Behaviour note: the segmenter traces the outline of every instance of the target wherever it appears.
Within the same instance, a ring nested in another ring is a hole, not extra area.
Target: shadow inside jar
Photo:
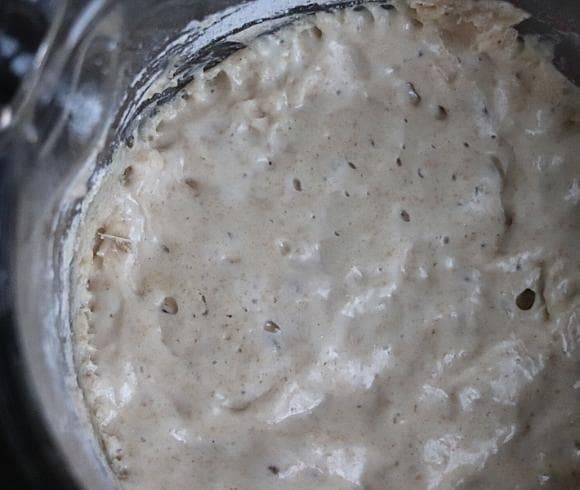
[[[529,35],[538,36],[541,40],[554,44],[554,66],[573,83],[580,86],[580,2],[576,0],[555,0],[551,1],[541,0],[507,0],[511,3],[529,13],[532,16],[515,27],[521,35]]]

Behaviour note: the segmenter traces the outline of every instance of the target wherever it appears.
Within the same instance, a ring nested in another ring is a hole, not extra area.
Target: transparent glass
[[[106,0],[64,1],[53,3],[53,24],[36,58],[33,72],[22,87],[10,111],[1,114],[0,154],[10,155],[10,164],[0,184],[2,230],[8,230],[2,237],[2,248],[9,256],[6,277],[0,277],[0,287],[9,293],[0,300],[14,303],[14,322],[22,350],[23,364],[34,404],[57,451],[80,487],[95,489],[115,488],[117,483],[101,451],[79,389],[73,361],[69,304],[71,282],[67,268],[72,256],[68,245],[83,197],[94,182],[93,175],[108,164],[115,145],[127,138],[133,127],[158,105],[169,99],[192,78],[196,68],[214,64],[241,47],[252,37],[276,28],[296,16],[326,8],[360,2],[285,0]]]

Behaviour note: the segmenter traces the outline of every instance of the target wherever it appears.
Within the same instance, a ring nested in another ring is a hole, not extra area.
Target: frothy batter
[[[178,99],[162,107],[129,147],[117,151],[109,176],[88,209],[79,241],[75,277],[79,292],[75,339],[80,382],[103,444],[123,488],[146,489],[497,489],[579,488],[580,477],[580,90],[561,77],[545,58],[510,27],[524,17],[509,5],[492,2],[422,2],[395,7],[376,5],[318,14],[256,41],[221,64],[198,75]]]

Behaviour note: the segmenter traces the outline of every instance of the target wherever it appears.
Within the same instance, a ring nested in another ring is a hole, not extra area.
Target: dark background
[[[16,89],[20,79],[29,69],[32,58],[46,31],[50,14],[52,2],[44,0],[37,1],[21,0],[0,0],[0,105],[6,104],[10,100]]]
[[[9,244],[14,240],[14,215],[17,187],[12,176],[9,146],[0,150],[0,488],[8,490],[47,489],[67,489],[74,488],[65,470],[65,465],[51,444],[25,387],[24,370],[15,333],[13,318],[13,289],[10,279],[13,275]],[[0,110],[10,102],[22,79],[31,67],[34,55],[47,30],[53,5],[51,0],[0,0]]]
[[[0,155],[0,487],[7,490],[18,489],[63,489],[74,488],[66,472],[64,463],[50,443],[27,391],[13,322],[10,247],[5,245],[12,242],[17,186],[11,179],[10,151],[5,148]],[[31,67],[34,55],[46,32],[54,6],[59,0],[0,0],[0,110],[9,104],[22,79]],[[518,28],[522,34],[538,34],[556,43],[554,64],[571,80],[580,86],[580,0],[510,0],[516,5],[534,14],[534,18],[525,21]]]

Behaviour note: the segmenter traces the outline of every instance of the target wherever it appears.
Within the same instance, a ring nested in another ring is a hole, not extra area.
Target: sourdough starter
[[[105,181],[85,210],[73,276],[77,290],[74,332],[79,378],[97,433],[123,489],[488,489],[579,488],[580,478],[580,90],[563,78],[531,40],[523,41],[511,26],[525,17],[509,5],[492,2],[412,2],[395,7],[375,5],[313,15],[255,41],[214,68],[199,72],[193,82],[136,133],[131,145],[118,149]]]

